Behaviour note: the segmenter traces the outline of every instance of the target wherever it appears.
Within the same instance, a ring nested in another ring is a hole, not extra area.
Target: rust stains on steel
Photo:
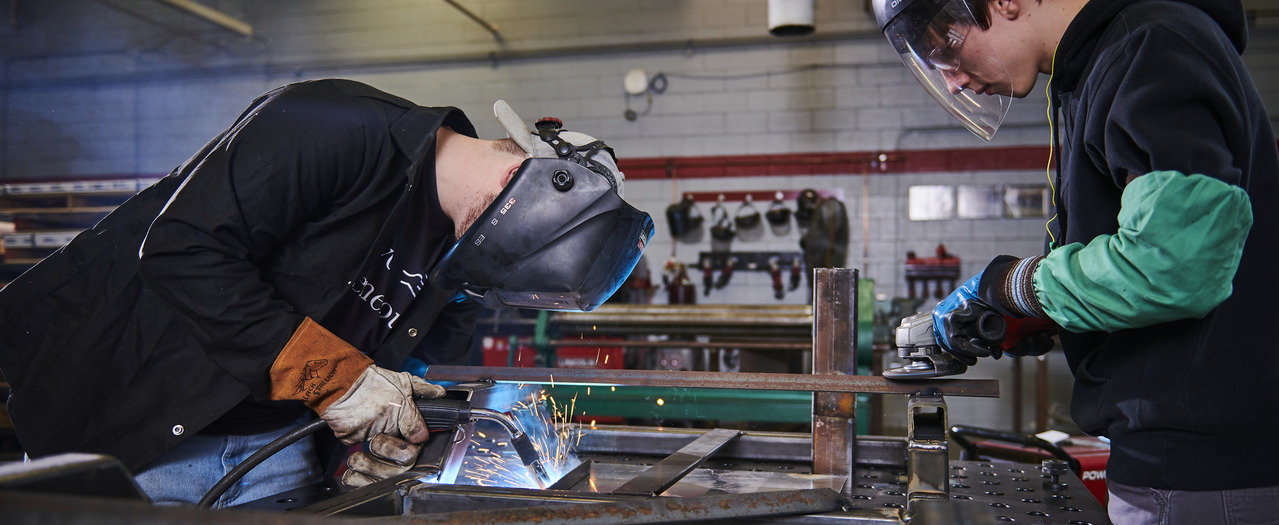
[[[991,379],[933,379],[917,381],[893,381],[880,376],[705,372],[646,370],[445,366],[435,365],[429,368],[424,377],[428,381],[489,381],[513,383],[580,385],[647,386],[683,388],[715,388],[761,390],[889,394],[915,394],[984,397],[999,397],[998,381]]]

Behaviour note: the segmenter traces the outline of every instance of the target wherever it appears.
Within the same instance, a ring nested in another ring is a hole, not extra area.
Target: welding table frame
[[[881,376],[857,376],[856,371],[858,272],[854,269],[816,269],[814,277],[813,374],[731,373],[670,371],[433,366],[426,372],[426,380],[560,385],[637,386],[802,391],[813,392],[813,433],[801,436],[716,429],[677,436],[662,430],[653,430],[647,444],[677,451],[610,494],[566,492],[557,489],[571,487],[590,466],[589,460],[548,490],[500,489],[498,497],[584,504],[559,517],[566,523],[584,523],[582,514],[609,508],[664,521],[737,518],[767,514],[808,514],[848,508],[858,464],[900,465],[905,457],[908,472],[907,493],[910,502],[948,500],[949,467],[945,440],[946,422],[944,395],[998,397],[998,381],[954,379],[896,383]],[[651,500],[714,454],[731,457],[779,458],[812,462],[812,473],[842,476],[846,480],[838,495],[826,489],[689,498],[663,498],[666,511],[658,513]],[[420,473],[410,472],[295,511],[319,515],[397,515],[406,510],[405,496],[411,491],[425,491],[436,495],[483,499],[494,491],[476,487],[419,484]],[[909,395],[908,438],[857,438],[856,434],[856,393]],[[531,516],[528,507],[479,515],[472,511],[447,518],[455,522],[481,519],[492,522],[555,521],[552,515]],[[600,429],[586,445],[598,448],[610,431]],[[636,429],[621,429],[615,433],[644,432]],[[742,514],[743,506],[751,508],[754,514]],[[706,508],[722,509],[704,515]]]

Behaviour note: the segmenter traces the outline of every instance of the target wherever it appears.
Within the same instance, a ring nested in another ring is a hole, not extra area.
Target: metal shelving
[[[91,227],[117,207],[153,181],[138,179],[114,179],[93,181],[12,184],[0,185],[0,222],[12,224],[12,231],[0,234],[3,240],[0,256],[0,285],[4,284],[70,241],[76,234]]]

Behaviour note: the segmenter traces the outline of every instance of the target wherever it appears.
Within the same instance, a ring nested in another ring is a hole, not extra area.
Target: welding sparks
[[[510,412],[520,430],[526,435],[541,459],[542,466],[551,479],[557,479],[579,464],[575,451],[583,433],[582,425],[573,423],[572,419],[576,409],[576,396],[564,404],[549,396],[546,390],[539,390],[526,401],[517,402]],[[473,439],[458,480],[481,486],[532,488],[543,488],[528,467],[524,466],[508,442],[490,438],[477,431],[476,435],[485,438],[482,443]]]
[[[656,400],[656,404],[660,406],[664,405],[664,401],[661,397]]]

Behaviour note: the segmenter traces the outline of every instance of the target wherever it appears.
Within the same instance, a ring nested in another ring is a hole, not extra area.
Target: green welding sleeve
[[[1139,176],[1125,187],[1121,201],[1118,233],[1098,236],[1085,245],[1077,243],[1057,248],[1043,258],[1033,272],[1033,292],[1044,312],[1061,327],[1073,331],[1110,331],[1147,326],[1179,319],[1203,317],[1232,294],[1232,283],[1253,218],[1249,197],[1243,189],[1204,175],[1186,175],[1173,171],[1161,171]]]

